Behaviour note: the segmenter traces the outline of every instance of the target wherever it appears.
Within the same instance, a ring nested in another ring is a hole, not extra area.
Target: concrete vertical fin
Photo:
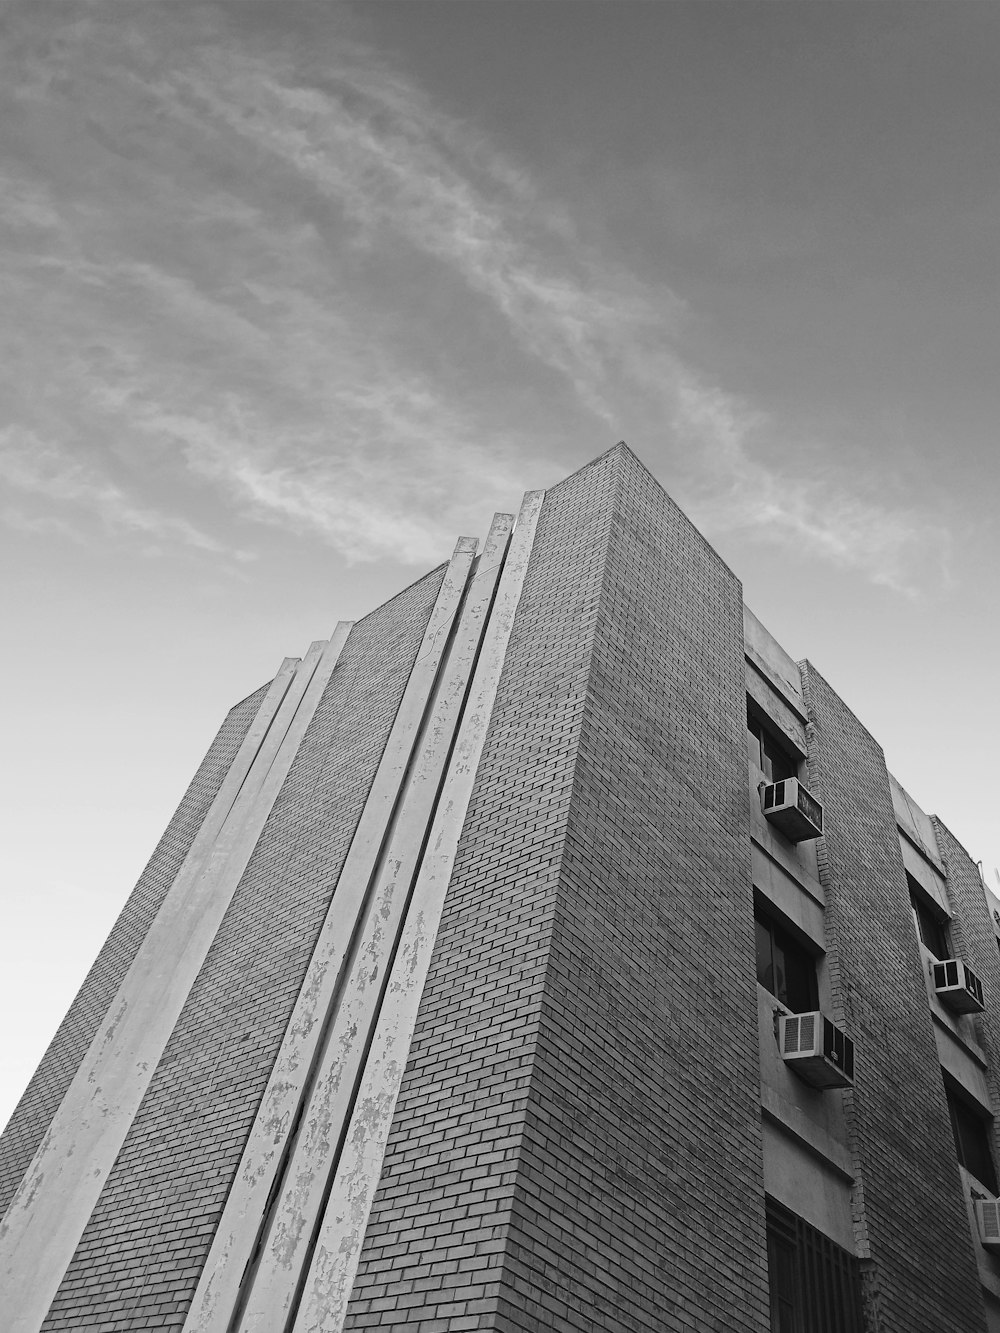
[[[342,1329],[371,1204],[380,1176],[384,1152],[445,897],[483,747],[507,647],[526,572],[544,492],[538,491],[525,495],[496,594],[448,768],[388,982],[338,1165],[295,1322],[294,1333],[338,1333]]]
[[[624,446],[620,445],[546,494],[436,937],[342,1327],[522,1330],[765,1330],[768,1321],[750,876],[741,590],[737,581]],[[294,1332],[323,1326],[321,1294]]]
[[[263,1219],[281,1171],[285,1169],[303,1113],[324,1038],[328,1035],[332,1009],[343,987],[360,924],[425,724],[427,710],[466,592],[478,542],[464,537],[458,543],[441,587],[334,894],[329,914],[321,932],[221,1218],[185,1324],[185,1333],[221,1333],[234,1326],[237,1312],[252,1291],[252,1274],[247,1281],[247,1268],[257,1256]]]
[[[254,1276],[254,1284],[239,1325],[243,1333],[266,1333],[282,1326],[294,1312],[326,1194],[337,1166],[397,946],[443,777],[491,605],[513,521],[510,515],[496,516],[476,573],[470,582],[453,639],[430,694],[413,759],[372,879],[372,887],[360,916],[343,985],[334,1002],[333,1017],[311,1085],[281,1193],[269,1219],[267,1240]]]
[[[350,626],[342,625],[329,644],[317,643],[300,663],[291,658],[283,664],[189,852],[23,1180],[0,1229],[0,1272],[11,1333],[37,1333],[139,1106],[246,863],[263,824],[321,692],[320,677],[329,677]]]

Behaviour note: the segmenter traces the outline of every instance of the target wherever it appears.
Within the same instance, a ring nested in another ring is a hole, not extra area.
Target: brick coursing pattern
[[[985,1013],[958,1020],[964,1024],[969,1024],[987,1059],[985,1074],[994,1116],[994,1161],[1000,1164],[1000,1121],[996,1118],[1000,1108],[1000,960],[991,915],[979,869],[963,846],[937,816],[931,818],[939,853],[947,874],[947,894],[953,917],[950,929],[953,952],[964,959],[980,979],[983,986]],[[988,1260],[1000,1277],[1000,1258],[989,1256]]]
[[[736,580],[625,446],[619,446],[547,494],[433,957],[345,1328],[556,1330],[760,1333],[768,1326],[749,847],[741,592]]]
[[[0,1138],[0,1217],[6,1210],[52,1118],[58,1108],[193,841],[267,691],[267,683],[230,710],[52,1040]]]
[[[354,626],[329,682],[44,1323],[44,1333],[181,1328],[227,1194],[420,643],[445,570],[442,565]]]
[[[863,1267],[867,1333],[941,1333],[942,1329],[984,1333],[986,1322],[949,1119],[883,751],[810,662],[800,663],[809,719],[808,784],[824,805],[824,836],[818,843],[819,874],[825,889],[828,962],[836,1016],[856,1043],[855,1089],[843,1095],[855,1168],[855,1232]]]

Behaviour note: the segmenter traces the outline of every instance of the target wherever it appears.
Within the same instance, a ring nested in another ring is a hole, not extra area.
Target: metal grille
[[[800,811],[809,819],[816,829],[822,832],[823,824],[823,810],[819,802],[804,788],[798,783],[797,790],[797,805]]]
[[[978,1204],[981,1220],[981,1233],[984,1240],[996,1242],[1000,1240],[1000,1204],[994,1201],[980,1200]]]
[[[852,1041],[824,1015],[823,1021],[824,1027],[824,1054],[844,1072],[845,1076],[853,1080],[854,1074],[854,1046]]]
[[[770,1271],[772,1333],[864,1333],[858,1264],[855,1257],[796,1215],[772,1199],[767,1199],[768,1250]]]

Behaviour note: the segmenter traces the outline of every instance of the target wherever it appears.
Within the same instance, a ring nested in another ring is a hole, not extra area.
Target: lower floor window
[[[990,1193],[996,1195],[998,1191],[998,1181],[990,1144],[992,1136],[992,1121],[984,1110],[980,1109],[945,1078],[945,1089],[950,1113],[958,1160]]]
[[[863,1333],[858,1263],[855,1257],[784,1206],[769,1198],[766,1211],[771,1333]]]

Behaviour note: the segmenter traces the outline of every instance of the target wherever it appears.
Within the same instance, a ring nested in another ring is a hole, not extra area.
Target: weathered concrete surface
[[[268,1234],[239,1326],[242,1333],[267,1333],[284,1325],[293,1309],[332,1171],[336,1171],[341,1146],[378,1013],[438,792],[471,674],[513,519],[506,515],[493,525],[478,575],[469,581],[454,634],[426,696],[410,762],[369,880],[369,886],[356,921],[337,913],[337,894],[331,909],[340,936],[351,938],[351,949],[307,1092],[307,1099],[280,1192],[268,1221]]]
[[[316,643],[300,664],[293,659],[284,662],[192,847],[18,1191],[0,1229],[0,1279],[5,1295],[6,1328],[12,1333],[37,1333],[143,1096],[256,839],[292,759],[310,708],[314,707],[350,627],[343,624],[329,644]]]
[[[69,1088],[140,947],[209,812],[270,687],[270,680],[230,708],[185,792],[40,1061],[0,1137],[0,1219],[4,1215],[49,1126]]]
[[[458,544],[443,582],[340,877],[328,918],[318,940],[299,997],[259,1109],[184,1326],[184,1333],[226,1333],[238,1303],[249,1294],[243,1278],[260,1237],[262,1219],[277,1175],[283,1167],[308,1091],[335,998],[341,990],[354,948],[354,927],[368,898],[379,858],[415,752],[428,698],[443,659],[466,588],[477,545],[474,539],[462,538]]]
[[[498,589],[443,788],[413,894],[332,1187],[294,1326],[295,1333],[337,1333],[342,1328],[371,1204],[379,1180],[383,1156],[446,893],[479,762],[529,558],[544,491],[525,495]]]

